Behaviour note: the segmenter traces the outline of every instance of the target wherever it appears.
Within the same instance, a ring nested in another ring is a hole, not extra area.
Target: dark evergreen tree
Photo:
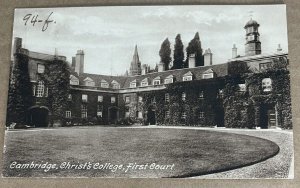
[[[28,56],[21,54],[18,53],[14,55],[14,62],[12,65],[11,69],[9,89],[8,93],[7,116],[6,124],[8,125],[13,122],[21,124],[26,124],[26,112],[31,105],[32,105],[33,97],[32,85],[30,81],[29,71],[28,70]]]
[[[172,69],[179,69],[184,68],[184,50],[183,52],[184,46],[182,42],[180,34],[178,34],[175,39],[174,51],[173,56],[174,57],[173,60],[173,65]]]
[[[188,59],[190,54],[195,54],[195,58],[196,66],[202,66],[204,65],[204,61],[202,53],[203,53],[201,46],[201,42],[200,40],[199,33],[197,32],[194,37],[189,43],[187,48],[186,49],[187,55],[185,67],[187,67],[188,63]]]
[[[165,70],[168,70],[169,69],[169,65],[171,61],[171,52],[170,43],[168,39],[169,38],[166,38],[161,45],[161,49],[160,49],[159,53],[161,60],[161,61],[165,66]]]

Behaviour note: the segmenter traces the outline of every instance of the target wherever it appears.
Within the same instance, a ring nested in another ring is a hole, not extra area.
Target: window
[[[72,99],[72,95],[70,93],[68,96],[68,101],[71,101]]]
[[[241,92],[245,92],[246,90],[246,84],[238,84],[239,88],[240,93]]]
[[[156,100],[154,96],[151,100],[151,103],[155,104],[156,102]]]
[[[115,97],[111,97],[111,103],[115,103],[116,102],[116,98]]]
[[[115,89],[120,89],[120,85],[117,81],[113,80],[112,83],[112,88]]]
[[[127,96],[125,98],[125,103],[130,103],[130,98],[131,97]]]
[[[184,91],[182,94],[182,101],[185,101],[186,99],[186,93]]]
[[[131,82],[130,83],[130,88],[135,88],[137,84],[137,81],[135,80]]]
[[[103,116],[102,111],[97,111],[97,115],[98,117],[102,117]]]
[[[84,81],[84,85],[87,86],[95,86],[95,82],[90,78],[88,77],[83,80]]]
[[[170,116],[170,111],[168,109],[165,113],[165,118],[169,118]]]
[[[219,89],[218,92],[219,99],[220,98],[222,98],[224,94],[223,91],[223,89]]]
[[[160,85],[160,77],[159,76],[155,78],[153,80],[153,85]]]
[[[199,93],[199,99],[204,99],[204,93],[205,92],[201,91]]]
[[[42,81],[38,81],[37,90],[37,97],[43,97],[44,93],[45,85],[44,87],[44,82]]]
[[[102,113],[103,109],[103,106],[99,105],[97,105],[97,115],[98,117],[102,117],[103,115],[103,111]]]
[[[86,94],[82,94],[82,100],[83,102],[87,102],[88,98],[88,95]]]
[[[269,62],[267,63],[261,63],[259,64],[259,68],[261,71],[270,69],[272,66],[273,65]]]
[[[182,119],[186,119],[186,112],[183,112],[181,117]]]
[[[86,104],[82,104],[81,107],[81,117],[83,118],[87,118],[87,105]]]
[[[168,84],[173,83],[173,75],[169,75],[171,76],[166,77],[164,81],[164,84]]]
[[[149,84],[148,79],[149,78],[146,78],[142,80],[141,83],[142,88],[143,87],[148,86],[148,82]]]
[[[79,79],[72,75],[70,77],[70,85],[79,85]]]
[[[101,80],[100,85],[100,87],[105,88],[109,88],[109,85],[107,81],[105,80]]]
[[[166,93],[165,96],[165,102],[169,102],[169,93]]]
[[[66,119],[67,118],[71,118],[71,111],[66,111],[65,114]]]
[[[201,111],[199,113],[199,118],[202,119],[204,118],[204,113],[205,112]]]
[[[33,84],[33,89],[32,93],[33,91],[33,96],[35,96],[36,88],[35,84],[34,86]]]
[[[143,97],[141,96],[139,96],[138,100],[139,102],[143,102]]]
[[[138,118],[141,119],[143,118],[143,116],[142,112],[138,111]]]
[[[98,100],[96,101],[100,102],[103,102],[103,96],[102,95],[98,95]]]
[[[45,66],[41,64],[38,64],[37,67],[37,72],[40,73],[44,73],[45,71]]]
[[[193,80],[193,75],[190,71],[188,72],[187,73],[183,75],[183,81],[189,81]]]
[[[264,78],[262,81],[262,88],[264,92],[268,92],[272,91],[272,82],[271,78]]]
[[[208,73],[210,74],[203,74],[203,79],[209,79],[214,77],[214,74],[212,73]]]
[[[45,90],[45,97],[48,97],[48,87],[46,87]]]
[[[126,107],[125,110],[125,117],[128,118],[130,116],[129,107]]]

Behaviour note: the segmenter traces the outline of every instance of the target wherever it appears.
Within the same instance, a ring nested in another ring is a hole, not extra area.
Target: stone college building
[[[74,125],[124,125],[134,123],[144,125],[169,125],[253,128],[279,128],[292,129],[289,67],[288,54],[283,52],[279,45],[277,51],[272,54],[262,54],[258,22],[251,19],[244,27],[246,32],[245,51],[245,56],[237,55],[237,49],[234,44],[232,51],[232,58],[222,64],[213,62],[213,55],[210,49],[205,50],[202,66],[196,66],[194,53],[188,57],[188,68],[165,70],[164,64],[159,63],[157,71],[149,71],[149,66],[141,64],[137,46],[135,47],[133,57],[128,74],[123,76],[114,76],[84,73],[84,50],[78,50],[76,56],[72,58],[72,63],[66,62],[66,57],[39,53],[22,48],[22,38],[16,38],[14,44],[14,59],[12,65],[10,88],[14,88],[16,73],[14,73],[15,67],[24,63],[28,69],[31,92],[23,92],[21,97],[30,97],[30,103],[26,107],[19,123],[23,123],[35,127],[69,126]],[[68,77],[67,85],[62,83],[60,75],[55,73],[55,69],[66,69],[61,72]],[[15,114],[8,109],[7,118],[7,124],[13,122],[20,114]],[[60,94],[61,100],[58,100],[52,96],[60,92],[65,94]],[[9,103],[14,100],[9,98],[8,107],[13,109],[17,107]],[[68,64],[70,67],[63,67],[53,61]],[[51,75],[56,77],[51,79]]]

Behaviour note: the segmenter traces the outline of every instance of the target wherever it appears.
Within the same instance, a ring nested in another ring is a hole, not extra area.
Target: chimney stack
[[[79,75],[83,73],[84,71],[84,51],[82,50],[78,50],[76,55],[75,62],[75,73],[76,71]]]
[[[236,58],[237,56],[237,49],[235,44],[233,44],[232,53],[232,58]]]
[[[281,52],[282,50],[281,46],[282,45],[278,44],[277,52]]]
[[[209,47],[206,51],[205,49],[204,58],[204,66],[207,66],[212,65],[212,54],[210,49]]]
[[[189,68],[194,68],[196,63],[195,60],[195,54],[190,54],[188,58],[189,58],[188,65]]]
[[[158,72],[162,72],[165,71],[165,67],[164,63],[160,62],[158,65]]]
[[[13,53],[15,53],[20,49],[22,48],[22,38],[16,37],[15,36],[14,41]]]

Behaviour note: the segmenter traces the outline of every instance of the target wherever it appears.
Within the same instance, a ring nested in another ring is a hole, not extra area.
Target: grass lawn
[[[232,169],[262,161],[278,153],[279,147],[273,142],[263,139],[250,136],[220,132],[201,130],[186,129],[132,128],[86,127],[77,127],[73,128],[43,129],[36,129],[17,131],[10,131],[6,132],[6,150],[4,156],[4,167],[3,176],[14,177],[124,177],[184,177],[200,175]],[[56,168],[52,169],[47,172],[42,169],[23,169],[9,168],[13,161],[21,164],[34,162],[35,163],[46,163],[57,164]],[[109,163],[120,168],[116,170],[108,169],[109,164],[103,169],[74,169],[64,169],[59,166],[64,162],[68,162],[77,166],[89,162],[93,165],[97,163],[104,165]],[[168,169],[150,169],[153,163],[159,167]],[[127,166],[131,163],[131,168]],[[139,165],[144,166],[134,166],[134,164]]]

